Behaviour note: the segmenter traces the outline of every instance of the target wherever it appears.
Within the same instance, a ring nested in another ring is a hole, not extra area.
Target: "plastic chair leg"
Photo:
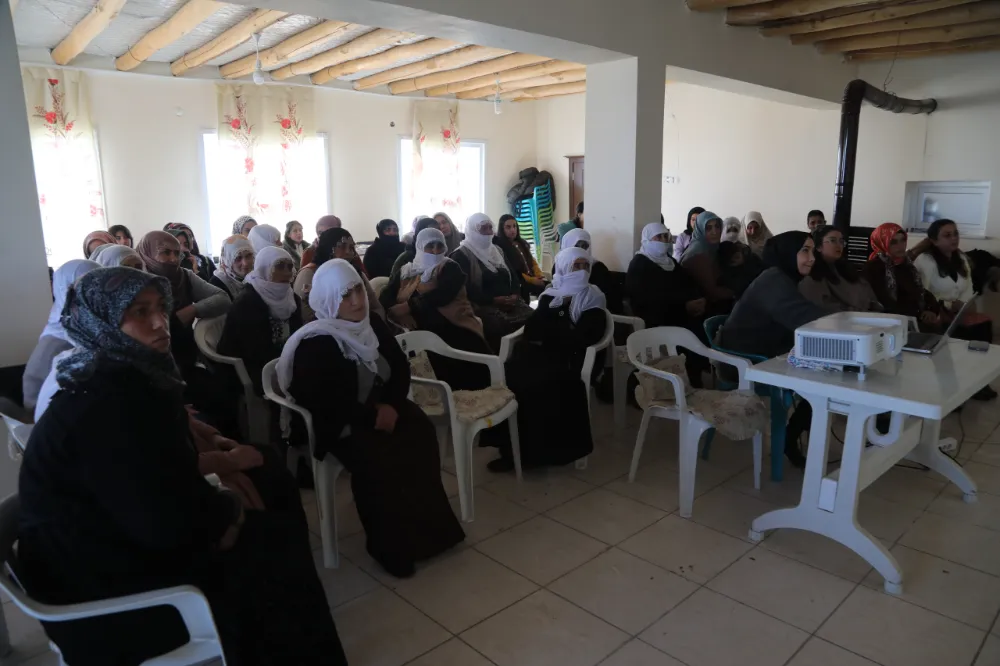
[[[760,491],[760,482],[762,462],[763,434],[758,432],[753,436],[754,478],[755,489]]]
[[[648,428],[649,423],[652,416],[650,410],[644,410],[643,415],[637,437],[629,474],[629,482],[633,482],[637,473],[638,466]]]
[[[458,484],[462,522],[471,522],[474,518],[471,460],[472,443],[471,439],[475,436],[469,434],[464,424],[458,423],[452,423],[452,433],[455,461],[455,467]]]
[[[328,456],[322,461],[314,461],[314,478],[323,553],[324,568],[339,568],[339,554],[336,503],[336,481],[340,471],[338,467],[331,463]]]
[[[783,478],[784,453],[785,449],[788,410],[784,400],[783,390],[772,387],[770,396],[771,404],[770,422],[771,440],[770,444],[771,464],[771,480],[779,483]]]
[[[679,515],[683,518],[691,518],[696,481],[696,468],[698,456],[698,447],[702,434],[711,427],[707,424],[686,414],[680,421],[679,462]]]
[[[626,397],[628,377],[629,373],[625,366],[617,360],[617,351],[613,345],[609,349],[609,353],[612,357],[612,371],[614,399],[614,420],[617,428],[625,428],[627,402]]]

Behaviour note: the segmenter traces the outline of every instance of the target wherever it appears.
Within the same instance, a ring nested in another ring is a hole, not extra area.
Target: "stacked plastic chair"
[[[554,209],[551,182],[544,185],[535,187],[533,196],[522,200],[516,203],[512,212],[516,219],[520,230],[521,237],[529,242],[535,255],[536,260],[541,264],[546,253],[546,244],[557,242],[558,237],[554,220]]]

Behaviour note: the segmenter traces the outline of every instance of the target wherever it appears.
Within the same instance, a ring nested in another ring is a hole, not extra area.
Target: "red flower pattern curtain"
[[[463,209],[460,186],[459,155],[461,144],[458,103],[454,101],[415,101],[413,105],[413,119],[412,134],[413,158],[410,196],[416,210],[422,210],[428,216],[442,210],[454,218]]]

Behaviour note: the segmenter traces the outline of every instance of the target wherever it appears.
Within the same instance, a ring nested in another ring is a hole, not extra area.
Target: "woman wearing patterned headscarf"
[[[250,216],[244,215],[237,218],[233,225],[232,231],[234,235],[240,235],[247,236],[253,227],[257,226],[257,221]]]
[[[731,290],[719,285],[721,276],[717,254],[723,231],[723,221],[715,214],[706,210],[698,215],[692,234],[690,244],[682,255],[681,264],[697,281],[707,302],[707,312],[711,315],[729,313],[736,297]]]
[[[438,227],[444,236],[446,241],[448,254],[456,250],[465,238],[465,234],[459,231],[456,227],[450,216],[444,212],[438,212],[433,215],[433,219],[438,223]]]
[[[255,253],[248,239],[241,235],[233,235],[225,240],[222,247],[220,257],[220,267],[216,269],[210,282],[214,286],[223,290],[234,300],[241,294],[244,288],[246,275],[253,269]]]
[[[83,242],[83,255],[85,259],[89,259],[91,255],[99,246],[107,244],[116,244],[117,242],[114,236],[103,230],[99,230],[90,233],[86,236]]]
[[[863,269],[863,273],[886,312],[917,318],[923,323],[933,328],[940,324],[940,304],[923,286],[920,275],[907,253],[907,234],[897,223],[884,223],[873,231],[870,238],[873,251]]]
[[[20,579],[31,596],[57,604],[79,603],[145,592],[185,584],[195,586],[206,595],[229,661],[272,666],[288,664],[347,664],[312,559],[306,522],[270,512],[246,511],[235,493],[214,488],[200,473],[183,400],[183,381],[170,352],[170,289],[166,279],[121,267],[88,272],[71,290],[61,319],[76,348],[57,364],[58,392],[35,427],[21,467],[18,542]],[[190,638],[175,611],[155,608],[83,620],[46,624],[46,631],[69,664],[141,663],[184,645]],[[109,405],[117,416],[108,420]]]
[[[180,223],[169,223],[164,226],[164,230],[177,238],[181,245],[182,255],[181,265],[193,271],[206,282],[211,280],[216,267],[210,257],[201,254],[194,233],[188,225]]]

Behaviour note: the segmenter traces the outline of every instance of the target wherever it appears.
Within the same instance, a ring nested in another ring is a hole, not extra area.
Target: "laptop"
[[[908,333],[908,340],[903,349],[906,351],[924,354],[933,354],[946,344],[950,336],[963,318],[965,314],[980,294],[976,293],[972,298],[968,300],[954,317],[951,323],[943,335],[930,333],[914,332]]]

